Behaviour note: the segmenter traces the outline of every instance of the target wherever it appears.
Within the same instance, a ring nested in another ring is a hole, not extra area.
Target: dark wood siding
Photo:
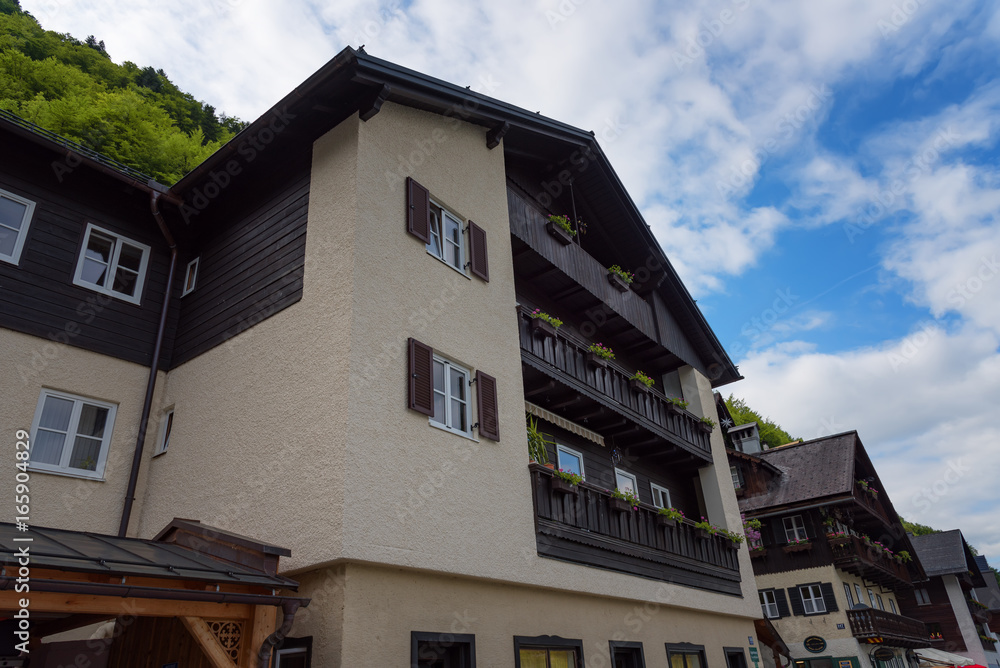
[[[914,584],[915,589],[925,589],[929,595],[930,605],[918,605],[913,589],[900,589],[896,593],[901,615],[922,621],[929,625],[939,624],[944,643],[941,649],[948,651],[966,651],[967,647],[954,610],[951,604],[942,576],[934,576],[927,581]]]
[[[43,153],[15,138],[6,138],[0,149],[5,157],[0,167],[0,188],[34,201],[36,206],[18,267],[0,261],[0,326],[146,365],[150,365],[169,262],[169,253],[149,211],[149,196],[81,167],[62,174],[60,183],[50,161],[56,155]],[[151,247],[150,257],[139,306],[77,285],[72,280],[88,222]],[[32,367],[50,362],[57,353],[40,341],[37,359],[11,360],[30,375]]]
[[[180,300],[180,310],[171,365],[177,366],[216,346],[223,343],[301,299],[302,294],[310,175],[307,167],[299,167],[283,179],[271,184],[263,196],[246,200],[243,208],[221,220],[211,220],[215,230],[193,244],[181,268],[191,259],[200,256],[198,281],[195,290]],[[214,216],[224,215],[227,210],[218,206]],[[179,290],[183,276],[182,271],[177,281]]]
[[[653,504],[651,481],[669,490],[673,506],[681,510],[689,518],[697,520],[700,512],[696,491],[695,471],[680,471],[674,467],[655,467],[638,459],[628,458],[627,448],[622,448],[626,454],[618,468],[636,476],[640,501],[649,504]],[[580,452],[584,460],[584,471],[588,482],[606,489],[614,489],[616,485],[614,467],[610,460],[612,447],[604,447],[543,420],[539,420],[539,429],[557,443]],[[556,448],[549,446],[549,459],[553,464],[557,464]]]
[[[138,617],[130,624],[119,623],[116,629],[116,636],[111,646],[108,668],[122,668],[138,666],[161,666],[170,663],[175,663],[186,668],[212,668],[212,662],[204,656],[197,642],[190,634],[178,618],[156,618]]]

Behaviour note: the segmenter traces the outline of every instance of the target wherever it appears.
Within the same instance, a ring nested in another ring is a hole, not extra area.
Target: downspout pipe
[[[131,515],[146,436],[150,412],[152,404],[159,364],[178,258],[178,251],[176,242],[165,222],[159,208],[160,193],[152,190],[150,202],[151,213],[170,250],[170,261],[168,275],[146,389],[128,484],[118,533],[118,537],[126,537]]]
[[[308,605],[309,599],[287,599],[282,602],[281,607],[284,615],[282,624],[279,629],[266,638],[259,649],[258,656],[258,668],[269,668],[272,652],[275,647],[279,646],[291,630],[295,615],[300,606]]]

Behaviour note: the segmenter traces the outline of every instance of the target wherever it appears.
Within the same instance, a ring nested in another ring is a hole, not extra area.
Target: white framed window
[[[168,450],[174,417],[174,409],[172,408],[164,412],[161,422],[160,435],[156,451],[154,456],[165,453]]]
[[[200,257],[196,257],[187,264],[185,274],[184,282],[181,296],[183,297],[190,293],[195,289],[197,281]]]
[[[880,594],[876,594],[877,604],[878,602],[878,608],[883,611],[885,610],[884,603],[884,602]]]
[[[779,611],[774,590],[762,590],[758,592],[763,614],[766,618],[773,619],[779,618]]]
[[[557,453],[557,468],[574,473],[585,478],[584,461],[581,453],[558,443],[556,447]]]
[[[825,613],[826,609],[820,585],[818,584],[799,586],[799,592],[802,599],[804,612],[806,615],[813,614]]]
[[[740,484],[739,473],[739,469],[735,466],[730,466],[730,472],[732,481],[734,489],[738,489],[742,486]]]
[[[131,240],[96,226],[92,223],[88,223],[84,238],[82,251],[78,260],[73,283],[135,304],[139,304],[142,293],[151,247]]]
[[[856,595],[856,600],[858,604],[863,604],[864,599],[862,593],[861,587],[855,582],[854,587]]]
[[[653,505],[658,508],[667,508],[672,507],[669,489],[652,482],[650,484],[652,495]]]
[[[890,609],[893,614],[898,614],[897,608],[894,600],[890,598],[889,601]]]
[[[803,520],[801,515],[790,516],[783,519],[786,541],[789,542],[799,540],[807,540],[807,535]]]
[[[103,477],[116,411],[116,405],[51,390],[42,390],[36,409],[31,432],[30,466],[34,470],[45,471],[98,479]]]
[[[460,219],[431,200],[430,209],[430,239],[426,246],[428,252],[461,273],[465,275],[465,245],[464,224]]]
[[[0,189],[0,260],[16,265],[18,264],[33,214],[35,206],[34,202]]]
[[[843,585],[848,609],[852,609],[855,605],[850,584],[844,583]]]
[[[915,589],[914,591],[916,599],[918,605],[930,605],[931,602],[929,596],[927,589],[923,588]]]
[[[870,608],[875,609],[878,607],[876,603],[875,596],[874,592],[869,588],[866,589],[870,603]]]
[[[308,665],[308,650],[305,648],[292,648],[288,649],[277,649],[274,668],[306,668]]]
[[[471,375],[469,370],[435,354],[433,364],[434,413],[430,418],[430,424],[471,438],[469,389]]]
[[[632,474],[615,468],[616,486],[619,490],[625,491],[626,489],[631,490],[638,498],[638,488],[636,476]]]

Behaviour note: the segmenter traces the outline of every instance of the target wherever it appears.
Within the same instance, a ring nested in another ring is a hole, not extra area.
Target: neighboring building
[[[742,527],[721,433],[699,420],[714,413],[712,389],[740,377],[602,153],[594,135],[348,48],[170,189],[7,116],[0,120],[5,159],[0,166],[0,282],[0,386],[7,388],[0,423],[31,431],[32,525],[149,539],[181,516],[283,548],[282,576],[294,577],[311,606],[298,612],[277,666],[357,666],[584,666],[745,668],[760,609],[748,554],[717,536],[699,539],[691,521],[660,527],[657,508],[669,505],[737,532]],[[579,486],[561,490],[550,469],[527,462],[526,411],[551,438],[548,457],[585,478]],[[172,663],[170,639],[144,621],[133,627],[154,640],[151,666]],[[636,510],[620,506],[608,489],[633,489],[641,502]],[[631,286],[608,276],[612,264],[636,272]],[[610,363],[587,354],[596,342],[614,348]],[[538,309],[564,321],[557,330],[532,315]],[[97,613],[69,618],[61,627],[94,623]],[[551,214],[569,214],[569,231],[547,221]],[[656,381],[652,389],[630,379],[640,370]],[[14,604],[0,591],[0,611]]]
[[[978,555],[974,558],[985,583],[985,587],[975,588],[972,593],[974,616],[980,624],[984,632],[984,638],[992,638],[993,642],[985,641],[983,646],[986,651],[987,660],[992,668],[1000,668],[1000,654],[998,654],[998,641],[1000,630],[1000,584],[997,580],[994,572],[983,555]]]
[[[917,665],[912,649],[930,646],[929,632],[923,622],[903,616],[899,600],[924,575],[918,560],[905,561],[914,551],[856,431],[758,451],[753,446],[753,430],[735,430],[741,438],[732,439],[737,448],[750,441],[753,453],[732,449],[728,451],[733,481],[740,496],[739,507],[747,518],[761,521],[760,540],[750,546],[762,611],[780,633],[789,648],[796,668],[902,668]]]
[[[976,604],[974,596],[976,588],[986,589],[986,583],[973,554],[958,529],[911,537],[912,543],[928,577],[927,581],[915,583],[915,589],[906,591],[900,598],[900,605],[905,614],[926,623],[935,641],[934,647],[965,657],[985,667],[989,663],[988,650],[996,664],[994,644],[987,641],[988,619],[989,611]]]

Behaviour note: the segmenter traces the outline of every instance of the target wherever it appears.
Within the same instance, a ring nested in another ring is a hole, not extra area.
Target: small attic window
[[[200,257],[198,257],[188,263],[185,274],[184,284],[181,297],[185,296],[194,290],[197,282],[198,270]]]

